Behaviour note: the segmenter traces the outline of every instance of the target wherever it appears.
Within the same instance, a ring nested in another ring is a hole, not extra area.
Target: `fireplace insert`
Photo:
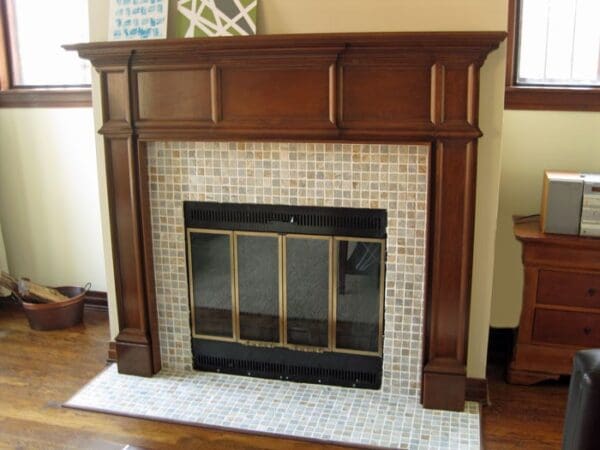
[[[384,317],[385,247],[387,215],[385,210],[196,202],[184,202],[193,360],[195,369],[287,380],[378,389],[381,385]]]

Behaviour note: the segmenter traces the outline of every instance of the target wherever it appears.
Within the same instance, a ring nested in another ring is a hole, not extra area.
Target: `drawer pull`
[[[591,327],[585,327],[583,330],[585,335],[590,335],[592,331]]]
[[[589,288],[587,292],[588,296],[592,297],[593,296],[597,293],[597,289],[593,288]]]

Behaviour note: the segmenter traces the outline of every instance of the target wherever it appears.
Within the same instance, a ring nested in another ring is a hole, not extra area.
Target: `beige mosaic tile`
[[[384,394],[379,391],[287,382],[213,373],[164,370],[150,378],[119,374],[116,365],[112,364],[89,383],[64,405],[68,407],[187,424],[288,436],[335,443],[368,446],[372,448],[392,448],[416,450],[480,450],[480,423],[479,404],[467,401],[463,412],[428,410],[420,405],[418,397]]]
[[[291,143],[160,142],[148,144],[151,211],[159,329],[163,367],[170,369],[191,369],[192,361],[186,266],[183,201],[187,200],[244,203],[367,208],[383,208],[388,210],[383,391],[397,395],[418,396],[420,384],[424,296],[428,146],[402,145]]]

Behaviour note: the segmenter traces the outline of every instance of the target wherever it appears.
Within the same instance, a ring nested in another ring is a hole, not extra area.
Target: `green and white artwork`
[[[257,0],[177,0],[176,35],[180,37],[223,36],[246,35],[256,35]]]

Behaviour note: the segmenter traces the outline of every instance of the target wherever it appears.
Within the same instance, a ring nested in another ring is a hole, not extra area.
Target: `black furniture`
[[[589,349],[577,352],[574,358],[573,369],[570,384],[563,436],[563,450],[597,450],[600,446],[600,349]]]

